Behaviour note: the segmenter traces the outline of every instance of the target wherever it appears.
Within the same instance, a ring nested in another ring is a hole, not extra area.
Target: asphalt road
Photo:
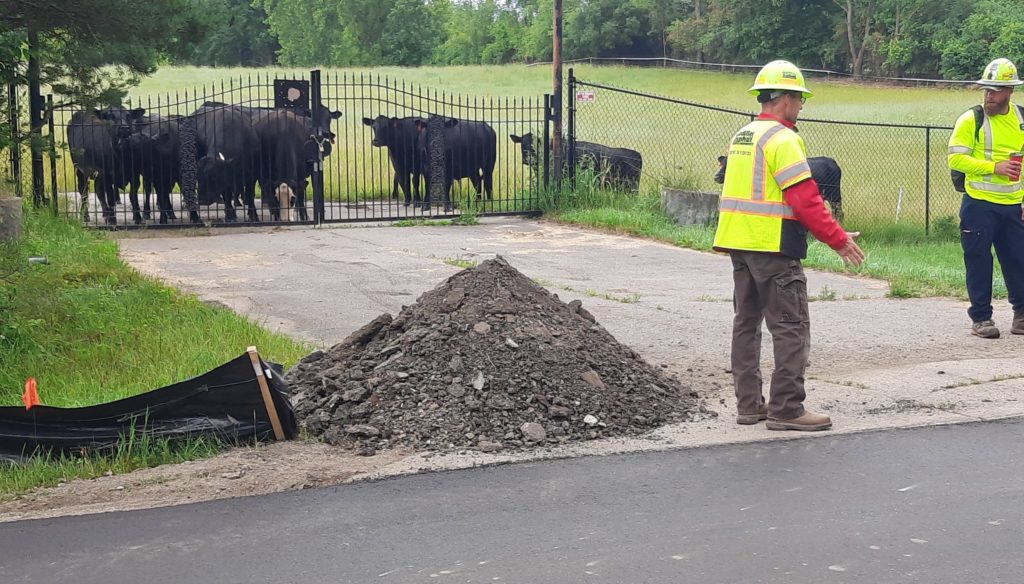
[[[1024,419],[810,438],[800,440],[532,463],[409,476],[336,487],[133,512],[0,524],[0,583],[103,584],[126,582],[165,583],[365,583],[369,582],[666,583],[1020,583],[1024,565]]]

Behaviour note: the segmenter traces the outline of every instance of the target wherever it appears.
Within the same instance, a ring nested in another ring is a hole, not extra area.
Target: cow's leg
[[[451,193],[453,186],[453,180],[451,176],[447,176],[445,180],[444,196],[443,205],[445,212],[449,212],[453,210],[451,199]]]
[[[487,199],[493,199],[493,167],[490,169],[484,168],[482,174],[482,178],[484,190],[486,195]]]
[[[83,222],[86,223],[89,221],[89,200],[88,185],[89,177],[83,172],[76,168],[76,172],[77,186],[79,194],[79,200],[80,212]]]
[[[139,225],[143,223],[143,218],[140,212],[140,206],[138,198],[139,184],[139,179],[137,175],[129,181],[129,198],[133,213],[133,220],[134,224]]]
[[[294,205],[298,210],[298,216],[301,221],[308,221],[308,216],[306,206],[306,197],[304,185],[303,184],[300,191],[294,194],[294,200],[293,198]]]
[[[240,196],[233,187],[222,190],[221,197],[224,208],[224,222],[233,223],[237,221],[237,215],[233,203],[235,199]]]
[[[102,214],[107,225],[116,225],[116,216],[115,209],[118,197],[118,192],[112,176],[106,175],[101,177],[97,177],[95,181],[96,185],[97,195],[101,202],[102,210]]]
[[[482,193],[482,182],[480,174],[478,172],[474,172],[473,176],[469,177],[476,193],[476,198],[480,200]]]
[[[247,220],[250,222],[259,222],[260,220],[255,207],[256,180],[249,180],[245,186],[244,196],[247,212]]]
[[[409,206],[412,201],[412,191],[411,193],[412,186],[410,183],[410,178],[408,173],[402,173],[400,177],[396,173],[395,179],[396,187],[400,186],[404,196],[404,206]]]
[[[399,195],[400,181],[399,174],[396,172],[393,179],[393,186],[391,194],[391,199],[398,199]],[[408,205],[408,202],[405,204]]]
[[[143,179],[143,217],[146,221],[152,219],[151,198],[154,188],[151,179],[144,176]],[[159,195],[158,195],[157,205],[159,206]]]
[[[842,222],[844,218],[844,214],[841,201],[837,199],[838,200],[831,201],[830,204],[832,208],[833,215],[836,221]]]
[[[281,209],[276,194],[271,191],[272,181],[262,176],[259,180],[261,195],[261,202],[264,209],[270,210],[270,217],[272,221],[276,222],[280,221],[280,215]]]
[[[421,200],[420,184],[421,180],[421,176],[426,177],[420,173],[414,171],[412,174],[412,180],[411,180],[413,195],[413,202],[420,202]]]
[[[159,183],[156,186],[156,203],[159,210],[159,224],[167,224],[169,220],[174,220],[173,212],[171,208],[170,197],[170,188],[163,184]],[[147,195],[147,203],[148,201],[148,193]]]

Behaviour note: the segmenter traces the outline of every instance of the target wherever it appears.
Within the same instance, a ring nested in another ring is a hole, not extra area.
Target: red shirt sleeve
[[[797,220],[820,241],[828,245],[835,250],[842,248],[848,240],[845,230],[839,225],[825,207],[819,188],[814,179],[808,179],[796,184],[784,191],[784,198],[786,202],[792,209]]]

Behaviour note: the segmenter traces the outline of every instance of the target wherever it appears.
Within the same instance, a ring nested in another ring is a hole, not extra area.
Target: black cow
[[[180,182],[180,143],[178,119],[166,117],[156,114],[146,115],[129,139],[133,158],[140,161],[140,170],[145,194],[143,216],[148,220],[151,214],[150,201],[151,192],[155,189],[157,206],[160,212],[159,224],[177,220],[169,197],[174,185]],[[138,204],[133,201],[133,207]]]
[[[261,181],[262,200],[265,204],[270,202],[272,215],[275,219],[279,219],[280,203],[283,197],[297,204],[301,203],[299,214],[301,219],[306,220],[307,214],[304,203],[306,179],[313,173],[314,156],[306,155],[314,150],[308,142],[319,139],[322,143],[323,156],[327,157],[331,154],[336,135],[331,128],[332,121],[341,117],[343,112],[330,110],[322,104],[315,122],[311,113],[304,109],[262,107],[256,106],[231,106],[217,101],[206,101],[202,107],[207,108],[233,108],[247,117],[251,122],[259,137],[261,144],[272,144],[275,139],[275,135],[262,135],[268,132],[275,132],[281,129],[281,124],[261,124],[263,120],[277,117],[278,113],[287,112],[302,123],[303,131],[303,152],[299,153],[305,159],[305,171],[303,179],[288,196],[285,190],[277,192],[280,182],[273,186],[271,191],[263,191],[263,185],[270,182]],[[269,152],[261,154],[260,165],[260,174],[267,174],[272,164]],[[288,124],[290,135],[282,137],[287,141],[294,144],[294,124]],[[283,150],[273,148],[279,152],[279,159]],[[236,206],[241,203],[236,199]]]
[[[643,162],[641,153],[631,149],[610,147],[600,144],[582,141],[576,141],[577,166],[593,169],[603,186],[610,186],[632,191],[638,191]],[[520,145],[524,164],[534,169],[539,168],[539,158],[537,154],[540,139],[535,139],[531,132],[521,136],[509,135],[512,141]],[[564,154],[563,159],[568,157]]]
[[[305,203],[305,189],[308,170],[307,152],[311,150],[309,146],[310,136],[306,122],[295,112],[279,110],[259,116],[253,127],[260,141],[260,159],[258,175],[264,206],[269,206],[273,219],[279,221],[284,210],[286,222],[291,219],[290,210],[293,206],[298,209],[299,218],[304,221],[308,219]]]
[[[372,146],[377,147],[386,147],[394,172],[392,198],[397,198],[400,186],[405,198],[405,206],[409,206],[413,201],[420,202],[420,179],[424,173],[422,152],[418,146],[419,130],[416,123],[427,123],[424,119],[412,117],[401,118],[378,115],[375,119],[363,118],[363,124],[372,128]]]
[[[833,215],[837,221],[842,221],[844,217],[842,206],[841,184],[842,174],[841,168],[833,158],[827,157],[811,157],[807,159],[811,171],[812,177],[818,185],[825,202],[829,203]],[[720,166],[714,177],[715,183],[724,184],[728,158],[724,156],[719,156],[718,161]]]
[[[223,202],[226,222],[233,222],[238,219],[232,203],[236,194],[242,195],[250,221],[258,221],[255,205],[255,186],[258,176],[258,165],[260,161],[260,140],[253,127],[253,121],[235,107],[203,106],[191,115],[196,121],[198,192],[199,204],[206,205]]]
[[[140,108],[131,110],[121,107],[114,107],[90,112],[78,111],[73,114],[67,129],[69,147],[76,174],[82,205],[83,220],[88,220],[87,213],[88,181],[93,178],[96,192],[106,223],[112,225],[116,224],[115,206],[118,200],[118,189],[130,184],[133,200],[137,201],[137,194],[139,183],[139,173],[131,154],[129,140],[135,125],[145,114],[145,110]],[[136,210],[135,223],[142,223],[142,218]]]
[[[469,178],[479,196],[485,192],[488,199],[493,198],[493,172],[497,155],[497,140],[495,130],[485,122],[463,121],[453,118],[443,118],[443,132],[445,163],[444,172],[444,203],[446,211],[451,209],[450,191],[454,181],[464,178]],[[422,120],[415,120],[415,125],[419,132],[418,143],[423,162],[423,171],[429,179],[431,168],[429,147],[431,136],[430,124]],[[423,209],[430,209],[430,195],[429,188],[423,204]]]

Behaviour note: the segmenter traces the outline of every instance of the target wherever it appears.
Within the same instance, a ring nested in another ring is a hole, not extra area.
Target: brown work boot
[[[995,326],[993,321],[990,319],[985,321],[974,322],[972,326],[972,334],[981,338],[992,339],[999,338],[1000,334],[999,329]],[[1024,330],[1023,329],[1021,334],[1024,334]]]
[[[767,419],[767,407],[763,404],[756,413],[744,414],[738,414],[736,418],[736,423],[742,425],[752,425]]]
[[[820,431],[832,428],[832,422],[828,416],[817,414],[808,411],[796,418],[788,420],[784,420],[769,418],[766,423],[766,428],[770,430]]]
[[[1015,312],[1012,324],[1011,331],[1012,334],[1020,335],[1024,335],[1024,310],[1017,312]]]

